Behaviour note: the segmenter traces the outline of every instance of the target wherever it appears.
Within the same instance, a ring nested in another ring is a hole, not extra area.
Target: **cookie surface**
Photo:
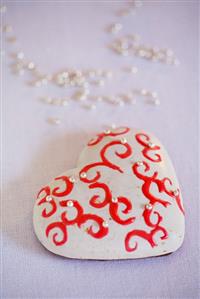
[[[71,258],[90,259],[126,259],[165,255],[175,251],[181,246],[184,238],[184,211],[180,189],[172,163],[165,149],[158,139],[152,135],[141,130],[132,129],[125,127],[104,131],[92,139],[83,150],[77,164],[77,168],[70,170],[59,176],[39,191],[35,204],[33,218],[35,233],[42,244],[50,251],[56,254]]]

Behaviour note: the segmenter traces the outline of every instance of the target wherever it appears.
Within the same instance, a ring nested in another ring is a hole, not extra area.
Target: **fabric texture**
[[[3,144],[3,191],[1,215],[2,219],[2,298],[147,298],[199,298],[198,280],[198,224],[199,220],[198,207],[198,142],[197,126],[198,116],[198,90],[197,86],[198,68],[198,1],[145,1],[143,7],[137,10],[135,15],[120,20],[114,12],[123,6],[123,2],[103,1],[60,1],[29,1],[23,2],[13,1],[7,3],[8,10],[4,20],[13,26],[17,40],[16,44],[5,43],[6,54],[3,58],[3,101],[2,106],[3,118],[2,122]],[[34,234],[32,222],[32,211],[37,192],[56,175],[76,166],[76,161],[82,148],[92,136],[112,123],[145,129],[154,133],[166,147],[174,164],[182,191],[186,213],[186,232],[184,244],[178,251],[168,256],[136,260],[116,261],[94,261],[65,259],[48,252],[39,242]],[[114,79],[108,82],[101,92],[107,94],[124,92],[139,87],[157,91],[162,105],[156,107],[145,104],[141,98],[135,106],[118,107],[100,103],[97,110],[89,111],[82,109],[75,103],[66,108],[54,107],[41,103],[40,97],[45,95],[56,96],[66,96],[70,91],[52,85],[40,88],[30,87],[27,76],[17,77],[11,73],[9,67],[11,60],[9,53],[23,49],[27,58],[34,61],[45,72],[56,72],[66,67],[87,68],[106,68],[114,70]],[[123,32],[127,34],[136,32],[141,36],[144,43],[160,47],[172,47],[181,63],[179,68],[146,61],[133,57],[120,57],[107,48],[113,37],[105,32],[105,27],[115,21],[124,23]],[[49,117],[59,117],[63,120],[60,126],[52,126],[45,120]],[[128,74],[120,70],[127,66],[137,66],[139,70],[137,75]]]

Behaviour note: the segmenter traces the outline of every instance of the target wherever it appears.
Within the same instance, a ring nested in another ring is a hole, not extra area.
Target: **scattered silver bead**
[[[97,96],[96,99],[97,102],[102,102],[103,100],[102,96]]]
[[[152,210],[153,207],[152,204],[148,203],[150,204],[146,204],[145,207],[147,210]]]
[[[48,104],[52,104],[53,100],[51,97],[47,96],[45,98],[44,96],[41,100],[46,103]]]
[[[37,81],[35,81],[34,84],[35,87],[41,87],[42,85],[41,81],[39,80]]]
[[[126,138],[122,137],[121,139],[121,143],[124,144],[128,143],[127,142]]]
[[[156,145],[150,141],[148,143],[148,147],[152,148]]]
[[[118,11],[118,16],[127,16],[129,14],[129,10],[127,9],[122,9]]]
[[[47,85],[48,83],[48,79],[45,77],[41,79],[41,84],[43,85]],[[33,65],[31,66],[29,66],[29,70],[34,70],[35,68],[35,66]]]
[[[69,179],[69,180],[71,183],[75,183],[76,181],[75,177],[71,176]]]
[[[136,74],[138,72],[138,68],[133,66],[133,67],[130,68],[130,72],[133,74]]]
[[[24,52],[19,52],[17,55],[17,62],[21,61],[24,63],[16,66],[16,73],[22,75],[26,69],[28,69],[34,72],[30,73],[34,76],[34,81],[32,85],[38,87],[46,85],[51,81],[61,87],[76,87],[82,90],[77,90],[76,99],[84,102],[82,107],[93,110],[96,109],[96,104],[85,103],[90,93],[89,86],[93,83],[100,87],[105,85],[104,79],[108,78],[112,78],[113,74],[111,70],[98,69],[94,70],[93,69],[84,71],[77,69],[68,69],[60,72],[54,75],[41,75],[33,62],[24,62]],[[135,34],[130,34],[119,38],[119,39],[114,42],[113,47],[119,54],[126,56],[132,53],[132,54],[144,57],[144,58],[162,60],[170,64],[178,64],[177,58],[175,59],[173,51],[170,49],[160,49],[156,47],[148,47],[141,44],[139,42],[140,37]],[[115,105],[123,106],[127,103],[135,104],[136,100],[133,96],[126,95],[120,98],[117,94],[116,96],[97,96],[92,98],[99,103],[103,100]],[[144,93],[144,88],[140,94],[151,98],[153,104],[158,105],[160,103],[155,92],[148,92]],[[67,106],[70,102],[60,99],[54,99],[46,99],[46,103],[62,106]],[[135,8],[139,7],[141,5],[141,1],[135,1],[125,10],[129,13],[133,12]],[[121,23],[113,23],[110,28],[113,33],[119,32],[123,27]],[[3,29],[7,32],[11,32],[13,28],[9,25],[5,25]],[[129,71],[134,74],[138,71],[137,67],[133,66],[128,69]],[[16,36],[12,36],[7,39],[11,42],[16,40]],[[60,120],[55,118],[51,123],[59,124]],[[3,6],[1,6],[1,11],[3,10]]]
[[[118,201],[119,200],[115,197],[112,197],[112,200],[110,200],[114,203],[117,203]]]
[[[124,101],[122,100],[118,101],[116,101],[116,104],[122,107],[123,105],[124,107]]]
[[[151,92],[150,95],[153,99],[157,99],[158,95],[157,92]]]
[[[170,49],[160,49],[156,47],[150,47],[139,43],[139,39],[138,39],[133,35],[127,35],[119,39],[117,39],[112,43],[111,48],[119,54],[122,55],[126,56],[130,54],[141,57],[141,58],[157,62],[159,62],[172,65],[178,65],[179,63],[174,54]]]
[[[95,104],[85,103],[81,105],[83,106],[82,107],[89,110],[95,110],[96,109],[96,105]]]
[[[73,207],[74,205],[73,201],[69,200],[67,203],[67,207]]]
[[[112,78],[113,76],[113,75],[112,71],[104,71],[103,74],[104,77],[108,78]]]
[[[173,195],[176,196],[180,195],[179,194],[179,190],[177,189],[173,191]]]
[[[123,28],[122,24],[118,23],[114,23],[116,24],[112,24],[110,27],[109,31],[114,34],[118,33],[121,29],[122,31],[122,26]]]
[[[49,195],[47,197],[46,195],[46,200],[47,202],[51,202],[53,199],[53,197]]]
[[[104,80],[100,79],[101,80],[98,80],[95,82],[94,83],[101,87],[103,87],[105,84]]]
[[[94,104],[90,104],[89,107],[89,109],[94,110],[96,109],[96,105]]]
[[[140,166],[144,165],[143,161],[138,161],[136,162],[138,166]]]
[[[35,68],[35,64],[33,62],[29,62],[27,66],[27,67],[29,70],[33,70]]]
[[[111,130],[107,129],[109,130],[105,130],[104,133],[105,135],[109,135],[111,132]]]
[[[154,99],[153,102],[153,104],[157,106],[160,105],[160,100],[158,99]]]
[[[88,70],[88,76],[89,78],[93,78],[97,75],[96,74],[94,70],[90,70],[89,72]]]
[[[172,57],[174,54],[174,52],[170,49],[166,49],[166,53],[168,57]]]
[[[102,226],[106,228],[109,226],[108,222],[107,221],[103,221]]]
[[[64,106],[68,106],[69,104],[70,103],[66,100],[61,100],[61,105]]]
[[[145,96],[148,95],[148,91],[146,89],[142,89],[141,91],[141,95]]]
[[[61,105],[61,100],[58,98],[53,98],[51,102],[52,105],[59,106]]]
[[[60,125],[61,124],[61,120],[58,118],[50,118],[49,117],[48,122],[55,125]]]
[[[87,176],[88,175],[84,172],[83,171],[80,175],[81,178],[86,178]]]

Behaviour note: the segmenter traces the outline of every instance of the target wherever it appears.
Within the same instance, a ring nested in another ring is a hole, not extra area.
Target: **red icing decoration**
[[[163,236],[161,238],[162,240],[167,238],[166,231],[163,227],[157,227],[154,229],[150,231],[152,232],[148,233],[146,231],[140,230],[134,230],[128,233],[125,239],[125,247],[128,252],[131,252],[136,250],[138,246],[137,242],[136,242],[134,247],[130,247],[130,239],[135,236],[140,237],[148,241],[152,248],[153,247],[157,246],[153,238],[155,234],[159,231],[163,232]]]
[[[151,147],[149,145],[150,139],[148,135],[143,133],[139,133],[135,135],[135,137],[139,144],[140,144],[145,147],[144,148],[142,151],[144,157],[153,162],[160,162],[161,160],[161,156],[159,154],[155,153],[155,157],[154,158],[149,155],[149,152],[159,150],[161,146],[155,145]]]
[[[106,157],[106,152],[109,148],[114,146],[117,145],[122,145],[126,150],[125,152],[121,153],[115,151],[115,155],[122,159],[124,159],[128,157],[132,154],[132,150],[129,144],[127,143],[123,144],[121,141],[117,140],[118,141],[113,141],[107,144],[101,149],[100,153],[101,161],[99,162],[89,164],[84,167],[80,172],[80,178],[83,182],[88,183],[92,183],[98,181],[101,176],[100,171],[98,171],[96,172],[96,176],[91,179],[86,178],[82,178],[81,175],[82,173],[86,173],[86,175],[88,171],[94,168],[99,166],[103,166],[108,167],[119,172],[123,173],[123,170],[118,166],[110,162]]]
[[[137,177],[138,178],[144,181],[143,185],[142,186],[142,191],[144,195],[150,202],[150,204],[154,205],[155,203],[159,203],[166,207],[171,204],[170,203],[170,202],[163,200],[160,198],[155,197],[150,191],[150,188],[153,183],[157,185],[158,189],[161,193],[162,189],[161,190],[162,185],[162,181],[158,179],[157,178],[158,172],[154,172],[152,176],[148,176],[144,175],[139,172],[139,168],[142,168],[144,165],[144,170],[145,174],[150,169],[149,165],[145,162],[143,160],[143,166],[139,165],[136,163],[134,164],[132,168],[133,172]]]
[[[57,209],[56,204],[53,198],[52,199],[52,200],[48,202],[46,201],[46,197],[50,195],[50,190],[49,186],[45,186],[47,187],[42,188],[38,194],[38,198],[40,197],[41,193],[45,191],[45,194],[43,198],[42,196],[42,199],[38,202],[38,206],[39,206],[45,203],[48,203],[48,206],[51,206],[51,210],[48,212],[46,208],[42,211],[42,216],[45,218],[52,216],[56,211]]]
[[[122,225],[127,225],[133,222],[135,218],[136,217],[131,217],[127,219],[121,219],[118,214],[119,204],[121,203],[125,205],[125,209],[122,211],[125,215],[126,214],[130,212],[132,208],[132,204],[131,203],[127,198],[123,197],[119,197],[117,198],[117,202],[112,202],[112,196],[111,192],[109,188],[106,184],[97,182],[96,183],[90,184],[89,188],[91,189],[98,188],[103,189],[105,193],[105,197],[104,200],[99,202],[99,195],[94,195],[90,200],[91,207],[92,206],[96,208],[102,208],[106,206],[107,205],[109,205],[109,213],[113,220]]]
[[[110,205],[110,209],[109,207],[110,214],[113,219],[114,220],[118,223],[122,225],[127,225],[131,223],[135,220],[135,217],[131,217],[126,219],[121,219],[118,214],[119,204],[119,203],[123,203],[125,205],[125,209],[122,211],[125,215],[126,214],[132,209],[132,205],[130,201],[127,198],[123,197],[118,197],[118,202],[115,203],[111,202]]]
[[[148,241],[152,248],[153,247],[157,246],[153,238],[156,233],[160,231],[164,234],[161,237],[162,240],[167,238],[168,236],[168,234],[165,228],[161,226],[160,227],[161,220],[162,222],[162,217],[158,212],[154,211],[153,213],[157,215],[158,216],[157,221],[154,225],[150,219],[153,209],[153,207],[152,206],[152,210],[147,210],[149,209],[145,208],[143,214],[144,220],[147,225],[153,229],[148,233],[146,231],[142,230],[136,230],[130,231],[127,235],[125,239],[125,247],[127,251],[131,252],[137,249],[138,244],[136,242],[134,247],[130,247],[130,239],[135,236],[140,237]]]
[[[90,200],[90,205],[96,208],[102,208],[104,207],[111,201],[112,197],[112,196],[111,192],[109,188],[106,184],[97,182],[96,183],[90,184],[89,187],[91,189],[99,188],[104,190],[105,194],[105,196],[104,200],[100,202],[99,199],[100,196],[98,195],[94,195]]]
[[[128,127],[122,127],[115,130],[115,131],[116,132],[111,132],[107,134],[104,132],[99,134],[94,138],[89,141],[88,146],[92,146],[98,144],[104,137],[109,136],[113,137],[125,134],[130,130]],[[116,130],[120,130],[119,131],[116,131]],[[120,131],[121,130],[123,131],[120,132]]]
[[[60,246],[66,243],[67,241],[67,230],[65,224],[61,222],[56,222],[49,224],[46,229],[46,236],[48,237],[51,230],[56,229],[54,228],[58,228],[62,233],[62,235],[63,235],[61,240],[59,242],[57,239],[58,233],[54,233],[53,236],[53,241],[55,245]]]
[[[152,183],[155,183],[157,185],[159,192],[164,192],[171,197],[175,199],[178,206],[182,213],[184,213],[183,206],[182,208],[180,197],[180,193],[178,189],[178,195],[174,195],[174,192],[167,190],[166,185],[166,181],[171,185],[173,184],[169,178],[165,178],[161,180],[157,178],[158,173],[154,172],[152,176],[146,176],[142,174],[138,171],[138,168],[144,166],[144,173],[151,169],[147,163],[143,161],[143,165],[138,165],[136,162],[133,166],[133,173],[140,179],[144,181],[142,187],[142,191],[145,196],[149,201],[152,206],[152,209],[148,209],[145,207],[143,214],[144,222],[145,220],[146,225],[152,228],[149,233],[143,230],[136,230],[130,231],[127,235],[125,239],[125,247],[128,252],[131,252],[137,249],[137,241],[134,247],[130,247],[130,239],[135,236],[140,237],[148,241],[152,248],[157,245],[153,238],[156,233],[160,231],[164,234],[161,237],[162,240],[167,238],[168,236],[167,230],[163,227],[159,225],[162,221],[162,216],[156,211],[153,212],[153,207],[157,204],[162,204],[166,208],[171,203],[160,199],[151,194],[150,189]],[[157,216],[157,222],[154,224],[151,219],[152,212]]]
[[[143,214],[144,219],[146,224],[151,227],[155,227],[157,225],[162,221],[162,217],[158,212],[154,211],[153,214],[157,215],[158,219],[157,217],[157,223],[153,224],[151,220],[150,221],[150,217],[152,213],[153,209],[151,210],[150,210],[146,208],[145,207]]]
[[[67,242],[67,226],[77,224],[79,228],[83,224],[89,220],[93,220],[98,224],[99,230],[96,232],[94,232],[91,225],[87,230],[88,234],[95,238],[103,238],[108,232],[108,228],[103,226],[104,220],[100,217],[96,215],[90,214],[84,214],[84,210],[77,200],[66,199],[68,200],[61,200],[59,203],[61,207],[67,207],[69,201],[73,201],[73,206],[69,208],[75,208],[77,211],[77,216],[73,219],[68,219],[67,215],[67,211],[62,212],[61,217],[61,221],[54,222],[49,224],[46,229],[46,236],[49,236],[50,231],[57,228],[61,231],[63,235],[61,241],[57,240],[58,233],[53,234],[53,241],[56,246],[61,246]],[[52,216],[56,212],[57,208],[56,202],[52,197],[52,200],[48,202],[46,201],[46,197],[51,194],[50,186],[45,187],[38,193],[38,198],[42,192],[46,192],[44,196],[38,203],[38,205],[43,205],[41,204],[47,203],[52,206],[52,210],[48,213],[45,207],[42,212],[42,217],[46,218]],[[65,190],[57,192],[60,188],[58,187],[54,188],[52,192],[54,196],[62,197],[70,194],[73,188],[73,184],[70,182],[68,177],[64,176],[55,179],[58,180],[62,179],[65,183]]]
[[[86,215],[82,215],[82,216],[78,221],[77,223],[80,228],[82,224],[83,224],[89,220],[93,220],[94,221],[98,224],[99,228],[100,229],[96,232],[93,231],[92,226],[91,226],[87,229],[87,233],[93,237],[96,238],[102,238],[106,236],[108,232],[108,227],[104,227],[103,224],[103,219],[100,217],[96,215],[90,214],[84,214]]]
[[[65,185],[65,189],[62,191],[61,192],[59,187],[54,188],[52,192],[52,195],[59,197],[68,196],[66,195],[70,194],[73,188],[73,183],[71,182],[70,181],[68,177],[66,176],[63,176],[55,178],[55,180],[60,180],[64,181]]]
[[[174,191],[169,191],[166,186],[166,182],[168,182],[172,187],[172,183],[170,179],[168,178],[164,178],[162,182],[163,182],[163,188],[166,194],[167,193],[170,197],[174,198],[177,204],[177,205],[182,213],[185,214],[183,206],[181,200],[180,195],[180,191],[181,190],[177,189],[178,194],[176,195],[175,196]]]
[[[67,203],[70,201],[74,202],[73,203],[73,207],[77,210],[77,214],[75,218],[73,220],[69,220],[67,217],[67,212],[63,212],[61,215],[62,222],[67,225],[72,225],[78,222],[82,216],[83,214],[83,209],[79,203],[77,202],[79,201],[73,200],[64,200],[60,202],[60,206],[65,207],[67,207]]]
[[[68,240],[68,226],[75,225],[80,228],[89,221],[93,221],[98,225],[95,231],[93,224],[88,227],[86,231],[91,237],[100,239],[105,237],[109,233],[109,229],[105,224],[103,218],[95,214],[85,213],[83,208],[79,202],[75,199],[68,199],[58,200],[62,197],[66,197],[72,192],[74,185],[66,175],[55,178],[55,181],[63,182],[63,186],[54,187],[51,191],[49,186],[42,188],[38,195],[38,206],[45,205],[41,215],[45,218],[51,217],[57,210],[57,204],[64,208],[61,213],[59,220],[48,225],[46,229],[46,237],[48,238],[51,231],[58,230],[61,232],[61,239],[58,232],[53,233],[52,238],[53,243],[57,246],[65,244]],[[144,161],[142,165],[135,163],[132,167],[133,174],[139,179],[143,181],[141,190],[152,206],[152,210],[145,207],[142,216],[146,225],[148,226],[148,231],[137,229],[132,230],[128,232],[125,238],[125,247],[126,251],[131,252],[137,249],[138,245],[136,240],[134,246],[130,246],[131,239],[135,237],[143,238],[149,243],[152,248],[157,245],[154,239],[155,233],[162,232],[161,239],[166,239],[168,236],[167,230],[161,226],[163,218],[158,211],[154,211],[155,205],[160,204],[166,208],[172,203],[152,194],[151,188],[153,183],[157,188],[160,193],[164,193],[174,200],[182,213],[184,214],[184,210],[182,204],[180,196],[180,190],[173,191],[168,189],[167,184],[172,187],[172,181],[168,178],[158,179],[158,172],[154,171],[150,176],[146,173],[151,170],[148,163]],[[130,200],[123,196],[118,196],[116,202],[112,200],[112,193],[108,185],[99,181],[102,175],[100,170],[96,170],[96,174],[92,178],[88,178],[88,172],[97,167],[107,167],[114,171],[118,171],[119,173],[123,173],[123,169],[119,166],[113,163],[106,157],[107,151],[115,146],[119,146],[123,147],[123,151],[118,150],[114,152],[118,158],[123,159],[130,157],[132,153],[132,147],[126,142],[124,143],[119,140],[113,140],[102,147],[100,151],[100,161],[89,164],[82,168],[79,174],[81,182],[88,183],[87,187],[90,189],[102,189],[104,193],[103,199],[100,195],[95,194],[89,200],[89,204],[93,207],[97,209],[108,207],[110,217],[116,222],[121,225],[129,225],[135,220],[135,216],[123,219],[119,215],[119,209],[122,204],[124,206],[122,213],[128,215],[132,210],[132,204]],[[158,145],[149,146],[150,139],[149,136],[143,133],[135,134],[136,139],[144,148],[142,151],[144,157],[153,162],[159,162],[162,160],[160,155],[154,152],[154,158],[149,153],[161,149]],[[126,133],[131,129],[127,128],[120,128],[118,132],[102,133],[97,135],[96,139],[91,140],[88,144],[90,146],[100,143],[105,136],[118,136]],[[69,219],[68,214],[68,209],[76,209],[76,214],[73,219]],[[69,201],[73,202],[73,206],[68,207]],[[47,196],[52,196],[51,200],[47,202]],[[80,175],[86,172],[86,178]],[[153,222],[152,215],[156,216]],[[58,197],[56,200],[53,196]]]

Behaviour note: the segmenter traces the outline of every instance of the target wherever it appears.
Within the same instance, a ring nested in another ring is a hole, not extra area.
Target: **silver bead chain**
[[[142,98],[145,102],[156,106],[160,104],[160,101],[156,92],[147,90],[143,88],[131,90],[125,93],[121,93],[113,95],[108,95],[102,92],[99,94],[91,94],[91,91],[98,89],[103,89],[107,81],[113,79],[115,75],[112,70],[104,69],[86,69],[82,70],[76,69],[66,69],[63,71],[52,74],[46,74],[41,72],[35,62],[27,59],[24,51],[20,51],[11,57],[13,59],[11,68],[13,73],[17,75],[25,75],[27,72],[31,78],[30,85],[38,88],[48,84],[52,84],[62,88],[71,90],[71,95],[67,97],[57,97],[45,96],[41,98],[41,102],[46,104],[55,106],[68,107],[71,102],[74,101],[78,102],[82,108],[89,110],[95,110],[99,102],[103,102],[112,105],[122,107],[128,104],[134,105],[137,103],[137,99]],[[154,47],[148,47],[142,44],[138,35],[134,34],[130,34],[117,38],[111,43],[111,47],[114,51],[123,56],[133,55],[152,61],[156,61],[177,66],[179,63],[171,49],[161,49]],[[127,3],[121,10],[116,12],[117,16],[124,17],[131,15],[134,15],[137,9],[143,5],[142,1],[137,0]],[[5,33],[7,42],[15,43],[17,39],[13,34],[13,29],[11,25],[7,24],[1,27],[1,32]],[[123,30],[123,25],[116,21],[107,27],[109,33],[116,35]],[[133,65],[123,69],[131,75],[136,75],[138,71],[137,67]],[[62,121],[56,117],[54,118],[48,118],[48,123],[59,125]],[[7,6],[2,4],[0,7],[0,13],[3,14],[7,11]],[[5,55],[3,49],[1,49],[1,55]]]

